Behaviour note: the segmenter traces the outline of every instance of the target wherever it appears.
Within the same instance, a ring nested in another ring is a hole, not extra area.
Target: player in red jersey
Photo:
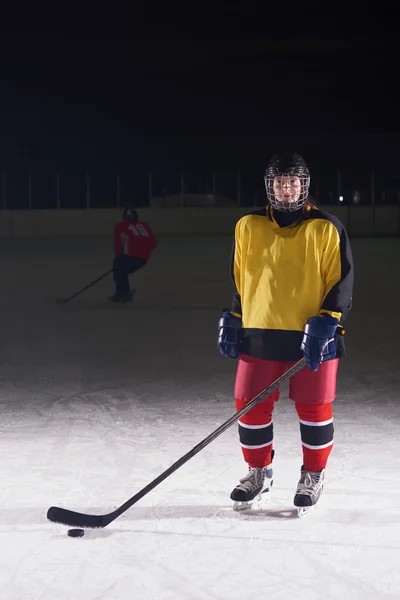
[[[129,274],[133,273],[146,265],[152,253],[157,246],[157,240],[149,225],[146,222],[140,221],[136,210],[129,208],[125,208],[123,215],[123,220],[115,226],[114,233],[114,246],[115,256],[113,264],[114,274],[114,279],[116,286],[115,295],[109,299],[117,303],[124,303],[128,302],[132,299],[132,295],[129,284]]]

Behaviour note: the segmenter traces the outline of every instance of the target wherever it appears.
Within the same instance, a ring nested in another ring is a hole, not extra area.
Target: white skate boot
[[[233,510],[244,510],[256,505],[260,508],[270,500],[270,493],[273,482],[273,473],[271,465],[267,467],[257,468],[249,467],[248,473],[233,490],[229,498],[234,501]]]
[[[314,509],[322,493],[324,485],[325,468],[318,472],[313,472],[306,470],[302,465],[301,470],[301,474],[294,499],[294,504],[298,509],[298,516],[300,517],[304,516]]]

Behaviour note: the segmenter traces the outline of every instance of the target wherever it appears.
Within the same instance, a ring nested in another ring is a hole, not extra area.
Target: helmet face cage
[[[287,158],[277,155],[272,158],[267,168],[264,178],[267,197],[270,204],[277,210],[287,212],[293,212],[298,210],[306,203],[309,193],[310,179],[310,175],[304,159],[299,155],[295,154]]]

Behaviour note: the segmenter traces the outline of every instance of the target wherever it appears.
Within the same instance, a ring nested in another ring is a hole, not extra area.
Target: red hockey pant
[[[328,458],[333,446],[333,416],[332,403],[336,394],[336,379],[339,359],[334,359],[321,364],[315,373],[306,366],[291,377],[289,388],[289,398],[294,401],[299,419],[303,454],[303,464],[306,469],[312,471],[319,471],[326,466]],[[275,402],[279,399],[279,388],[239,419],[239,437],[245,461],[252,467],[268,466],[272,460],[273,438],[273,425],[272,416]],[[239,359],[235,385],[236,410],[240,410],[247,403],[269,386],[295,363],[258,359],[242,354]]]

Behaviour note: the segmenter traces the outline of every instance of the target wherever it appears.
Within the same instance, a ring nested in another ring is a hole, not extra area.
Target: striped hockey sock
[[[333,446],[334,428],[333,423],[333,409],[331,403],[318,405],[296,403],[296,409],[299,417],[301,437],[303,452],[303,465],[306,470],[314,472],[318,472],[325,468],[331,451]]]

